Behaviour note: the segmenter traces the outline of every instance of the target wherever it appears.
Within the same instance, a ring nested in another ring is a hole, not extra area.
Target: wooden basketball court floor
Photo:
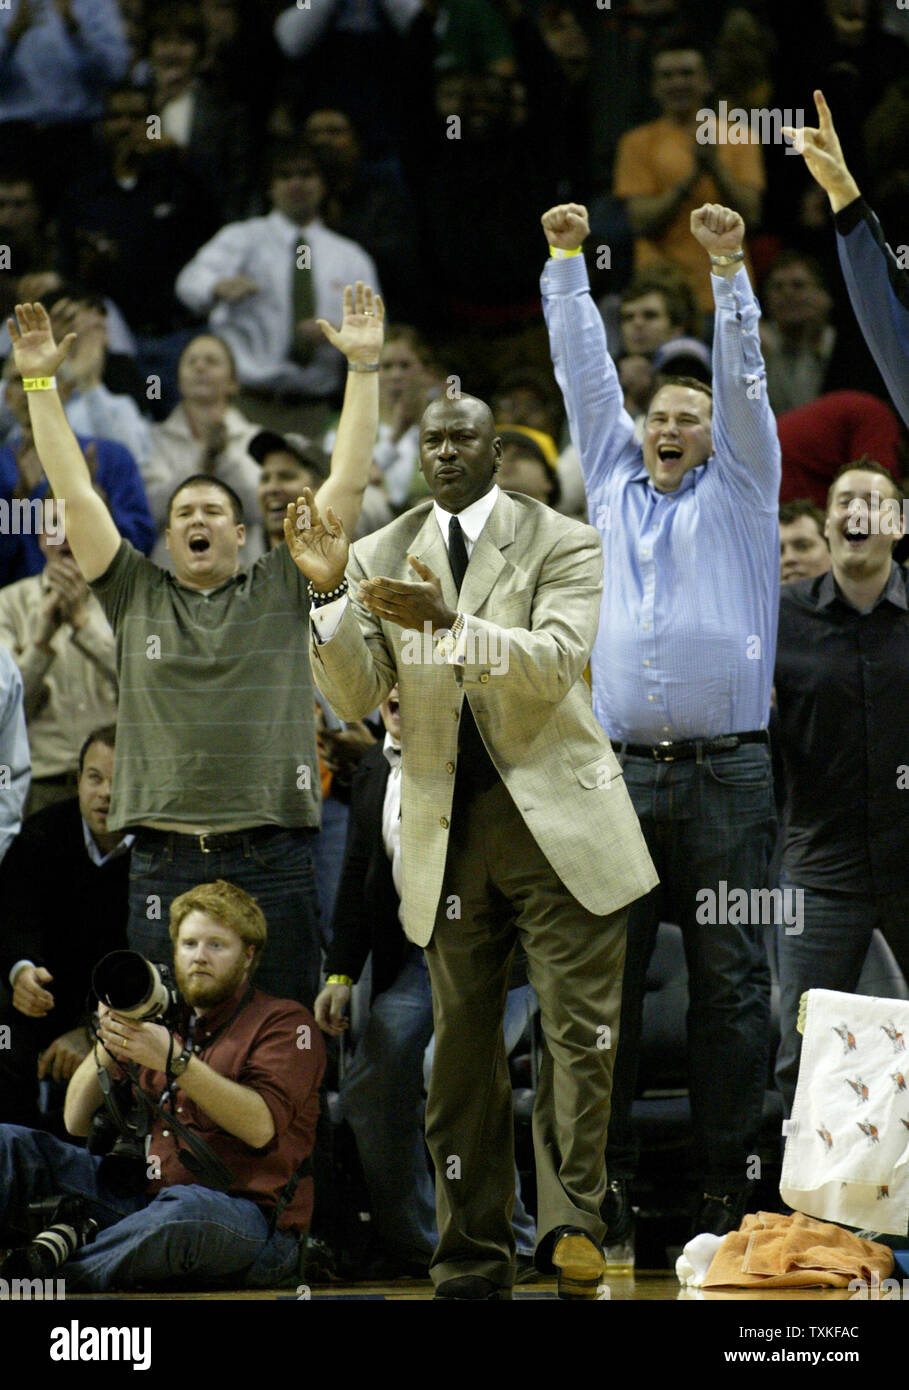
[[[767,1303],[782,1302],[845,1302],[854,1297],[848,1289],[801,1288],[754,1290],[743,1289],[701,1290],[682,1288],[671,1271],[638,1272],[632,1273],[607,1271],[599,1301],[628,1302],[671,1302],[686,1301]],[[291,1289],[221,1291],[200,1293],[183,1292],[134,1293],[68,1296],[67,1302],[104,1300],[187,1301],[293,1301],[303,1299],[314,1301],[430,1301],[434,1291],[429,1281],[403,1279],[386,1282],[301,1286],[295,1291]],[[515,1300],[557,1300],[556,1280],[546,1278],[534,1283],[518,1285],[514,1291]]]

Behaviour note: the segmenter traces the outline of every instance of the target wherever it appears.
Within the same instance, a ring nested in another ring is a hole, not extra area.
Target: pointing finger
[[[818,112],[820,128],[822,133],[826,136],[832,134],[833,130],[833,123],[830,111],[822,92],[819,89],[814,92],[814,97],[816,108]]]

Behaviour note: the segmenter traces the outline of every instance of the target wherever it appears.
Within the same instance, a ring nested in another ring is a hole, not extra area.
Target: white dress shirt
[[[181,271],[174,286],[179,299],[197,314],[209,310],[209,327],[227,341],[234,355],[241,384],[280,390],[297,390],[315,398],[339,392],[344,380],[344,357],[325,340],[316,346],[309,364],[301,366],[291,360],[292,274],[295,247],[306,245],[310,250],[315,306],[315,315],[337,326],[341,320],[344,287],[360,280],[379,292],[378,276],[373,260],[358,244],[327,229],[318,218],[301,228],[275,209],[269,215],[228,224],[218,232]],[[236,303],[212,300],[214,287],[220,280],[242,274],[250,276],[261,289]]]
[[[386,733],[382,752],[389,764],[390,770],[384,797],[382,817],[382,834],[384,846],[391,862],[392,878],[399,900],[402,895],[401,844],[401,747],[392,737],[390,733]]]

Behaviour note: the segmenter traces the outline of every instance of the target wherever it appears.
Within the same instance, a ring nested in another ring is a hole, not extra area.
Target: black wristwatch
[[[169,1077],[176,1078],[182,1076],[194,1054],[192,1050],[188,1045],[184,1045],[181,1052],[170,1064],[168,1071]]]

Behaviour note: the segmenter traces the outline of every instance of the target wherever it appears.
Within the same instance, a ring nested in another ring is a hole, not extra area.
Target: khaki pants
[[[627,907],[602,918],[589,913],[567,892],[534,840],[502,783],[468,800],[456,794],[445,879],[432,940],[426,950],[433,994],[435,1054],[426,1110],[426,1138],[435,1166],[439,1241],[431,1271],[435,1283],[465,1274],[481,1275],[506,1288],[514,1279],[514,1244],[511,1221],[514,1191],[512,1095],[501,1028],[511,959],[518,935],[526,952],[529,978],[538,995],[545,1043],[533,1120],[538,1199],[538,1267],[550,1269],[553,1231],[564,1224],[585,1230],[599,1245],[605,1232],[599,1213],[606,1187],[605,1153],[613,1063],[618,1037]]]

